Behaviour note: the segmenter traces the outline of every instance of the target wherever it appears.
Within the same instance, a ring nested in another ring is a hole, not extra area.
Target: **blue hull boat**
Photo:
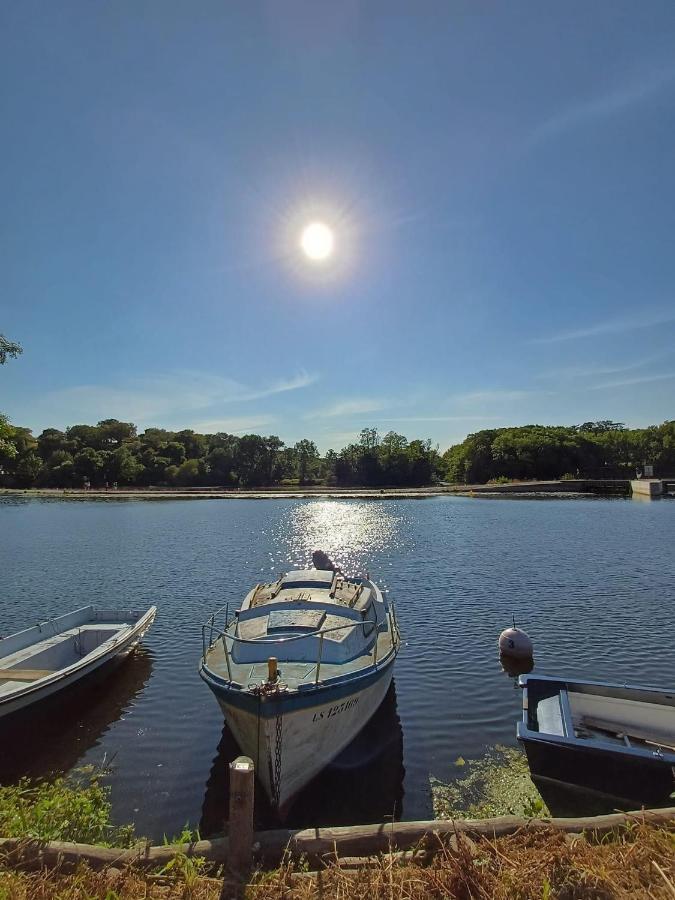
[[[518,680],[523,692],[523,718],[517,727],[517,738],[523,743],[532,775],[609,794],[643,804],[657,804],[669,801],[675,789],[675,691],[594,681],[590,682],[546,676],[524,675]]]

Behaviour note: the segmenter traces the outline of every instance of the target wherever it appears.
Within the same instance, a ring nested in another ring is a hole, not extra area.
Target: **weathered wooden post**
[[[229,867],[233,872],[244,875],[250,870],[252,861],[253,833],[254,782],[255,772],[254,763],[248,756],[238,756],[229,766],[230,789],[228,838],[229,842]]]

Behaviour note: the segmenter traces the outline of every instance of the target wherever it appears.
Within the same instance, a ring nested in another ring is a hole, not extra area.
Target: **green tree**
[[[297,471],[300,484],[304,484],[313,479],[317,471],[320,459],[317,447],[313,441],[306,439],[302,439],[294,445],[294,449],[297,459]]]
[[[175,475],[175,483],[181,486],[189,486],[203,484],[206,473],[201,460],[195,459],[188,459],[179,466]]]
[[[15,430],[10,424],[7,416],[0,414],[0,464],[4,461],[14,459],[17,454],[16,446],[14,442]]]
[[[235,449],[221,446],[212,449],[208,454],[206,458],[206,462],[211,475],[212,484],[228,486],[236,483],[235,464]]]
[[[106,441],[102,430],[97,426],[93,426],[85,424],[69,426],[66,430],[66,437],[73,447],[82,448],[104,449],[106,445]]]
[[[328,482],[332,483],[337,480],[335,471],[338,458],[337,454],[333,449],[329,449],[324,456],[323,464],[324,474]]]
[[[185,450],[185,458],[190,459],[203,457],[207,451],[208,447],[208,436],[197,433],[189,429],[177,432],[174,437],[174,440],[182,444]]]
[[[20,458],[16,466],[15,473],[16,481],[19,487],[28,488],[33,486],[38,478],[43,464],[39,456],[35,452],[30,452]]]
[[[37,447],[39,456],[46,461],[55,451],[64,451],[70,453],[74,448],[74,444],[63,431],[53,428],[47,428],[37,437]]]
[[[174,465],[171,465],[166,468],[165,473],[166,479],[168,484],[174,484],[179,471],[178,467]]]
[[[179,466],[186,460],[186,449],[183,443],[179,442],[177,441],[171,441],[161,447],[161,455],[169,459],[171,464]]]
[[[92,447],[87,447],[75,455],[73,462],[76,474],[96,485],[101,483],[103,476],[106,459],[105,454],[96,450]]]
[[[276,436],[265,437],[252,434],[241,436],[237,444],[236,467],[241,483],[248,486],[259,485],[268,485],[274,483],[275,477],[278,473],[278,458],[283,442]]]
[[[142,465],[138,459],[132,454],[126,446],[122,446],[113,451],[109,452],[105,466],[104,473],[108,482],[117,482],[121,484],[133,484],[142,470]]]
[[[0,365],[4,365],[8,358],[16,358],[24,351],[20,344],[11,341],[2,334],[0,334]]]
[[[390,431],[384,437],[380,445],[380,454],[386,483],[394,485],[408,484],[410,476],[410,459],[411,453],[408,447],[408,440],[402,435]]]
[[[72,487],[76,476],[73,458],[71,454],[65,450],[60,449],[52,452],[46,461],[39,474],[39,482],[50,487]]]
[[[96,426],[100,433],[101,437],[101,449],[113,449],[122,443],[136,437],[136,426],[132,423],[126,422],[122,422],[116,419],[107,419],[98,422]]]
[[[156,428],[147,428],[139,437],[142,444],[157,451],[159,448],[175,438],[175,433],[164,429]]]
[[[359,441],[361,446],[368,450],[375,450],[379,444],[379,439],[378,430],[375,428],[365,428],[360,432]]]
[[[627,429],[624,423],[616,422],[609,420],[599,420],[601,421],[590,422],[586,422],[578,426],[578,430],[582,432],[599,433],[597,434],[613,431],[622,431]]]

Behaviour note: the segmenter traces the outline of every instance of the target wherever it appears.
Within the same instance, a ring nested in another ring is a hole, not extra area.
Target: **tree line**
[[[21,488],[40,487],[163,486],[205,486],[244,487],[326,483],[340,485],[421,485],[429,483],[439,474],[440,456],[429,440],[411,440],[391,431],[381,439],[376,429],[363,429],[358,441],[338,452],[330,450],[322,457],[313,441],[305,438],[288,447],[278,436],[249,434],[239,436],[225,433],[201,434],[189,429],[174,431],[149,427],[139,434],[134,424],[113,419],[102,420],[95,425],[74,425],[63,430],[48,428],[36,437],[30,429],[12,425],[5,416],[0,415],[0,486]]]
[[[138,434],[135,424],[107,418],[94,425],[74,425],[63,430],[48,428],[35,437],[29,428],[12,425],[6,416],[0,415],[0,485],[8,487],[158,486],[202,486],[247,487],[289,485],[421,486],[440,481],[459,483],[478,483],[508,479],[554,479],[564,477],[614,478],[631,477],[648,462],[656,466],[659,474],[675,474],[675,420],[637,430],[612,421],[588,422],[575,426],[527,426],[484,430],[471,434],[441,455],[430,440],[411,439],[392,431],[381,437],[376,428],[363,428],[357,440],[338,452],[331,450],[321,456],[314,441],[305,438],[288,447],[277,435],[200,434],[190,429],[175,431],[151,427]]]
[[[639,429],[629,429],[622,423],[606,420],[573,426],[529,426],[483,430],[470,435],[461,443],[450,448],[442,457],[446,478],[451,482],[480,483],[502,479],[556,479],[564,477],[613,478],[633,477],[647,464],[655,465],[657,473],[668,475],[675,474],[675,420],[667,421],[660,425]]]

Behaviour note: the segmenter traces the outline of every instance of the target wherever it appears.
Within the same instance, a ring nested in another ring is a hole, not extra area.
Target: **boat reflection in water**
[[[404,769],[403,762],[403,738],[400,720],[397,713],[395,686],[393,681],[380,707],[355,739],[297,795],[284,820],[284,825],[294,828],[361,823],[375,823],[400,818],[402,809]],[[200,823],[200,833],[205,837],[223,831],[229,808],[228,765],[240,753],[239,747],[225,724],[206,787]],[[279,825],[279,820],[262,790],[257,788],[255,795],[255,827],[264,828]]]
[[[87,752],[98,744],[111,726],[128,711],[149,680],[152,669],[152,654],[143,646],[138,646],[128,658],[114,664],[112,673],[109,664],[71,687],[9,717],[2,723],[2,751],[0,755],[0,782],[11,783],[24,775],[33,778],[63,774],[74,768]]]
[[[499,657],[499,661],[503,671],[512,679],[516,679],[521,675],[531,673],[534,667],[534,660],[532,656],[520,658],[501,653]]]

